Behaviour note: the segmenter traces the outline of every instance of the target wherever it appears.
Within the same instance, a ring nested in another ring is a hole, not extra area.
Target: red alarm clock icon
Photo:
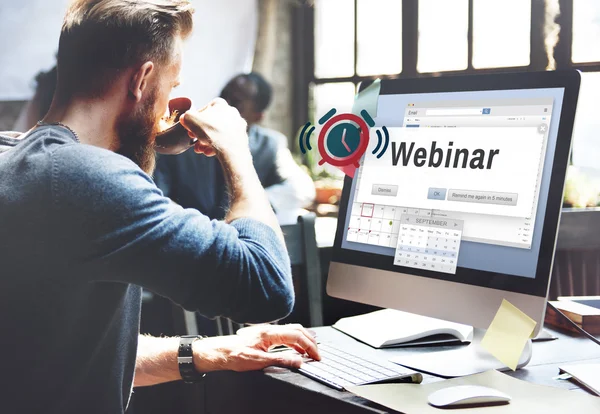
[[[345,113],[331,117],[336,111],[332,110],[318,122],[326,121],[323,118],[329,117],[319,133],[318,142],[318,148],[322,158],[319,162],[319,166],[325,163],[338,167],[352,165],[358,168],[360,159],[367,149],[369,140],[369,128],[367,124],[374,127],[374,122],[364,109],[361,113],[365,119],[353,114]]]

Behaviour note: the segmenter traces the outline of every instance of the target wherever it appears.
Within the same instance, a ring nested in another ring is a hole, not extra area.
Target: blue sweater
[[[210,220],[195,210],[182,208],[170,202],[139,167],[124,157],[104,149],[78,143],[76,137],[62,126],[38,127],[11,150],[0,155],[0,316],[2,368],[1,406],[20,412],[69,413],[120,413],[125,410],[132,385],[136,354],[142,287],[167,297],[189,310],[196,310],[209,317],[224,315],[240,322],[264,322],[284,317],[292,310],[294,300],[289,260],[284,246],[270,227],[251,219],[239,219],[230,224]]]

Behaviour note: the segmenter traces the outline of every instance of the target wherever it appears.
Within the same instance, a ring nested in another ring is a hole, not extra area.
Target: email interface
[[[564,90],[560,88],[547,89],[399,95],[383,95],[379,98],[376,125],[370,132],[371,138],[385,125],[389,136],[388,150],[383,154],[376,150],[380,142],[372,138],[353,183],[343,243],[344,248],[373,252],[394,257],[394,264],[454,274],[459,266],[534,278],[546,199]]]

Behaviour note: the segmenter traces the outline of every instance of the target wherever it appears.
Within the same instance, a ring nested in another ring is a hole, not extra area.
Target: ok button
[[[443,188],[429,188],[428,193],[428,197],[426,198],[433,200],[445,200],[446,196],[447,189]]]

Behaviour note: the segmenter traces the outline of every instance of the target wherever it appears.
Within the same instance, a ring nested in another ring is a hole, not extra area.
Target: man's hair
[[[192,15],[194,10],[188,0],[73,0],[66,13],[61,32],[57,60],[60,92],[68,95],[101,96],[118,73],[124,69],[150,61],[158,65],[168,64],[172,56],[175,36],[187,37],[191,33],[193,25]]]
[[[238,75],[231,79],[224,88],[221,93],[221,97],[227,101],[239,99],[241,93],[245,99],[250,99],[254,103],[256,112],[264,112],[270,103],[272,96],[272,88],[268,81],[263,76],[256,72],[250,72],[252,73]]]

